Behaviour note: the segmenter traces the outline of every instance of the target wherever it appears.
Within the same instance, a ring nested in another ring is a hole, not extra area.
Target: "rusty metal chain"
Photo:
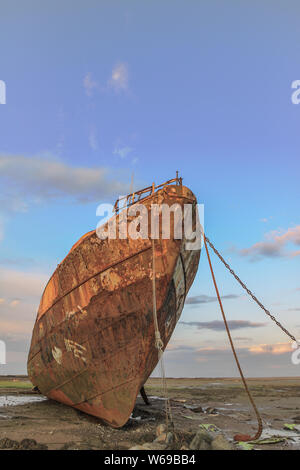
[[[237,275],[214,246],[212,242],[210,241],[206,235],[204,235],[207,242],[214,252],[222,262],[225,266],[235,278],[242,287],[252,298],[264,311],[278,327],[280,327],[282,331],[288,335],[291,339],[297,343],[297,341],[295,337],[276,319],[264,306],[250,290],[246,286]]]

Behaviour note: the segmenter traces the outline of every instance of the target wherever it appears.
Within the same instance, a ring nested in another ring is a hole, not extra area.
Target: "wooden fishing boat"
[[[87,233],[74,246],[52,275],[43,293],[34,327],[28,361],[29,378],[42,394],[50,398],[100,418],[114,427],[120,427],[127,422],[135,405],[136,397],[158,362],[158,352],[155,346],[155,332],[153,316],[153,255],[155,259],[155,289],[158,325],[164,349],[167,345],[182,311],[185,299],[196,274],[201,250],[186,250],[186,239],[174,239],[174,216],[171,220],[170,239],[163,239],[161,228],[152,246],[151,238],[100,239],[95,231]],[[150,209],[152,204],[179,205],[182,209],[185,204],[191,204],[195,221],[197,211],[196,198],[188,188],[182,185],[182,179],[177,177],[157,187],[153,186],[125,197],[125,206],[132,207],[139,203]],[[114,218],[118,222],[126,209],[121,210],[117,200]]]

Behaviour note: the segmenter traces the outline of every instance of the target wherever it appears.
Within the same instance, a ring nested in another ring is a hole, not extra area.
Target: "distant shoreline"
[[[240,380],[240,376],[233,376],[229,377],[166,377],[166,379],[171,380],[204,380],[202,381],[218,380],[223,381]],[[250,377],[246,377],[246,380],[283,380],[298,379],[299,375],[293,376],[276,376]],[[8,374],[6,375],[0,375],[0,379],[10,379],[29,380],[28,375],[18,375]],[[149,377],[148,381],[149,380],[161,380],[161,377],[157,377]]]

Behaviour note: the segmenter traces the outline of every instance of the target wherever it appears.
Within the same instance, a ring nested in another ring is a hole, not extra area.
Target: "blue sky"
[[[6,105],[0,105],[0,337],[8,344],[8,364],[0,367],[0,372],[24,372],[30,335],[43,285],[74,242],[97,224],[96,207],[100,202],[113,202],[121,190],[127,192],[133,171],[136,188],[171,178],[178,170],[205,208],[205,227],[208,235],[254,292],[296,336],[300,334],[299,246],[300,241],[299,198],[299,142],[300,106],[291,103],[292,82],[300,78],[299,63],[300,43],[299,20],[300,6],[296,1],[255,1],[249,2],[194,1],[132,2],[114,1],[12,1],[2,2],[0,22],[0,79],[5,81],[7,89]],[[200,322],[198,327],[179,323],[166,356],[167,375],[215,376],[236,374],[224,332],[216,329],[213,322],[220,319],[204,251],[190,297],[198,297],[198,303],[186,305],[181,320],[185,322]],[[213,258],[221,293],[237,297],[223,301],[229,320],[254,322],[248,326],[233,324],[233,332],[247,375],[298,375],[298,368],[291,364],[288,340],[243,293],[218,262]]]

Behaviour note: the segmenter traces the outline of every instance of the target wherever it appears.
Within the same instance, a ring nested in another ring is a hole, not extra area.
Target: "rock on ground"
[[[218,435],[212,440],[211,445],[212,450],[234,450],[234,448],[223,435]]]
[[[157,437],[161,435],[162,434],[166,433],[167,429],[166,430],[166,426],[165,424],[161,424],[157,426],[156,431],[156,435]]]
[[[210,445],[213,439],[212,435],[208,432],[204,430],[199,430],[194,437],[190,444],[190,449],[193,450],[206,450],[210,449]]]
[[[47,446],[42,444],[38,444],[34,439],[24,439],[20,442],[7,438],[2,438],[4,439],[0,439],[0,449],[5,449],[26,450],[47,450],[48,448]]]

